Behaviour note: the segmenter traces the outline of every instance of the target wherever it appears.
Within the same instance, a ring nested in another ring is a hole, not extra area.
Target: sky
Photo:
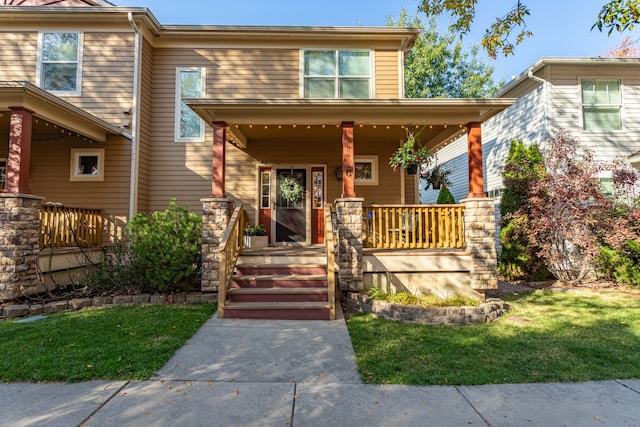
[[[303,26],[385,26],[387,16],[398,17],[403,6],[411,15],[417,12],[419,0],[323,0],[319,1],[293,0],[109,0],[119,6],[148,7],[161,24]],[[494,67],[496,80],[508,80],[524,71],[542,57],[590,57],[601,56],[608,50],[619,45],[628,36],[633,40],[640,39],[639,30],[623,33],[614,32],[611,36],[591,29],[601,8],[608,0],[523,0],[532,13],[527,19],[527,29],[535,34],[516,47],[515,54],[507,57],[500,56],[495,61],[484,54],[486,63]],[[463,37],[464,45],[479,45],[484,31],[497,17],[502,16],[515,4],[517,0],[484,0],[479,2],[471,32]],[[443,32],[448,22],[446,18],[441,20]],[[428,19],[422,13],[423,23]]]

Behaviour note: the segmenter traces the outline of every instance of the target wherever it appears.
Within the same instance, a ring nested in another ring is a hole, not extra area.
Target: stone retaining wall
[[[76,311],[90,307],[104,307],[120,305],[124,306],[144,304],[189,303],[213,303],[217,301],[217,294],[213,293],[193,292],[194,293],[180,293],[168,295],[154,294],[103,296],[88,298],[79,298],[68,300],[53,301],[43,304],[9,304],[0,306],[0,318],[9,318],[48,314],[65,311]]]
[[[425,307],[414,305],[406,305],[376,300],[366,295],[355,293],[345,294],[342,302],[344,311],[348,313],[372,313],[374,317],[381,317],[391,320],[397,320],[410,323],[417,323],[437,325],[443,324],[454,325],[489,322],[496,319],[507,312],[509,305],[502,300],[491,298],[478,306],[448,307]]]

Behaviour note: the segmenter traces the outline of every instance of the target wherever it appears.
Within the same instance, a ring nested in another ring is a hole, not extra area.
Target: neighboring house
[[[488,196],[499,198],[503,190],[501,171],[513,139],[521,140],[527,145],[535,143],[544,148],[545,141],[557,131],[563,129],[578,139],[581,145],[592,149],[596,161],[611,161],[617,158],[626,158],[637,163],[640,146],[640,58],[558,58],[546,57],[541,59],[502,88],[495,96],[499,98],[518,98],[514,105],[482,124],[484,175]],[[459,139],[445,146],[437,152],[438,161],[453,169],[451,192],[458,201],[468,193],[466,141]],[[438,192],[431,189],[421,192],[421,203],[434,203]],[[605,184],[611,179],[604,174],[601,178]]]
[[[215,253],[229,218],[226,214],[232,206],[243,206],[247,221],[266,225],[271,245],[310,245],[325,242],[324,207],[336,201],[341,289],[361,290],[366,261],[363,257],[363,205],[393,206],[395,220],[379,206],[369,216],[389,221],[379,230],[372,223],[364,245],[385,244],[388,249],[441,247],[448,232],[430,232],[422,213],[397,209],[418,204],[418,179],[388,166],[388,158],[407,137],[406,129],[423,129],[420,142],[434,151],[452,137],[466,133],[471,147],[467,156],[473,167],[468,195],[487,205],[482,177],[481,124],[513,103],[514,99],[404,99],[403,60],[419,33],[419,28],[361,27],[276,27],[161,25],[147,8],[115,7],[102,0],[48,2],[41,0],[14,6],[0,6],[0,157],[0,173],[6,167],[3,199],[43,197],[46,201],[103,210],[103,242],[107,242],[136,213],[164,210],[171,198],[204,216],[204,242],[213,248],[203,249],[205,269],[217,270]],[[453,270],[471,272],[471,287],[480,290],[496,286],[495,276],[479,270],[458,265]],[[305,196],[293,202],[283,199],[279,183],[292,176],[304,187]],[[456,243],[468,258],[476,256],[468,237]],[[216,290],[217,274],[203,274],[203,289]],[[449,213],[441,215],[440,227],[449,226]],[[354,222],[348,236],[342,228],[346,221]],[[405,271],[423,268],[404,265]]]

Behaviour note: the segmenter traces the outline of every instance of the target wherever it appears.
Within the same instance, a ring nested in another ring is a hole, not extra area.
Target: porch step
[[[288,288],[233,288],[228,291],[228,301],[233,302],[322,302],[326,303],[328,300],[328,290],[326,286],[324,287]]]
[[[326,302],[226,302],[224,309],[224,318],[264,319],[301,320],[329,320],[331,305]]]
[[[315,275],[319,275],[326,274],[326,264],[317,264],[313,263],[305,264],[294,264],[290,263],[286,264],[243,264],[236,264],[236,274],[243,275]]]
[[[234,288],[314,288],[323,286],[327,287],[327,278],[326,274],[311,275],[291,274],[254,274],[250,275],[237,275],[233,277],[233,284]]]

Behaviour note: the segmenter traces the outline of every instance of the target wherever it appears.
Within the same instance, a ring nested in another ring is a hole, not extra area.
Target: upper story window
[[[175,134],[176,140],[182,142],[204,142],[204,121],[192,110],[184,103],[183,99],[188,98],[202,98],[205,94],[205,68],[178,68],[176,78],[176,111]]]
[[[601,131],[622,130],[622,108],[621,81],[618,79],[584,79],[581,82],[582,88],[583,129],[590,131]]]
[[[81,33],[73,32],[66,32],[62,33],[54,32],[45,32],[40,34],[39,45],[39,61],[37,71],[38,75],[37,79],[40,87],[50,92],[58,94],[79,95],[81,91],[82,55],[82,46],[83,38]]]
[[[304,71],[303,82],[303,98],[372,98],[371,69],[371,53],[367,50],[305,50],[303,57],[303,67]]]

